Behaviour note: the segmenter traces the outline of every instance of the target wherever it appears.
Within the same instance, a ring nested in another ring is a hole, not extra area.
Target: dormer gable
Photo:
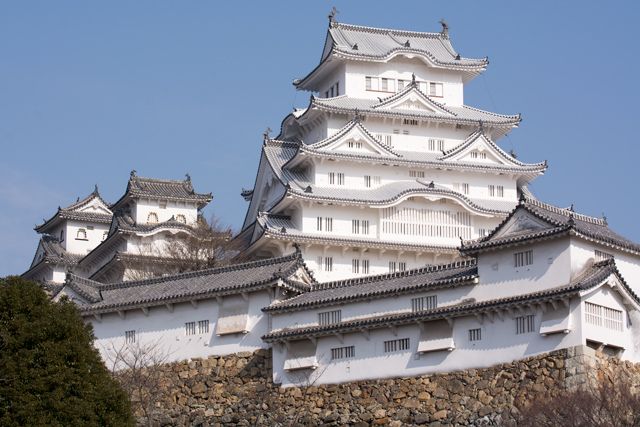
[[[555,228],[557,226],[535,216],[526,210],[522,209],[515,212],[511,218],[494,233],[491,237],[497,239],[512,236],[519,236],[540,231],[543,230]]]
[[[375,104],[371,108],[376,109],[395,110],[399,109],[413,111],[427,112],[431,114],[440,114],[444,115],[455,116],[453,112],[447,110],[445,106],[434,101],[421,91],[414,80],[414,81],[401,91],[385,99],[381,99],[379,103]]]
[[[454,148],[443,153],[439,160],[443,160],[455,162],[474,163],[490,163],[508,166],[526,166],[528,165],[517,160],[514,156],[505,152],[492,141],[484,132],[481,125],[463,142]]]
[[[391,147],[381,142],[370,132],[363,126],[357,113],[356,117],[349,122],[339,131],[330,137],[316,143],[305,146],[303,144],[302,148],[307,151],[330,153],[331,151],[350,152],[356,155],[375,156],[387,156],[400,157]]]

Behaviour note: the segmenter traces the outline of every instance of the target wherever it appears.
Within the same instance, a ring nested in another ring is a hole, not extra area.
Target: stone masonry
[[[316,386],[309,384],[283,389],[271,382],[271,350],[261,350],[222,357],[214,356],[169,364],[162,367],[164,374],[161,403],[154,408],[152,418],[154,426],[355,426],[360,427],[382,425],[392,426],[513,425],[519,413],[518,409],[533,399],[557,395],[566,386],[573,387],[584,382],[591,366],[603,375],[609,375],[617,369],[622,369],[640,379],[640,366],[610,358],[583,345],[488,368],[413,377]],[[139,425],[147,421],[140,417]]]

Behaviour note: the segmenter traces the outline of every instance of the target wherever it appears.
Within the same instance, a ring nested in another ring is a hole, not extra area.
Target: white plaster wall
[[[158,222],[168,221],[172,216],[177,219],[180,214],[185,215],[187,224],[193,224],[197,219],[197,206],[194,202],[190,202],[170,200],[146,199],[137,199],[134,203],[136,206],[135,212],[132,212],[136,221],[141,224],[147,223],[149,213],[154,212],[158,215]],[[164,209],[160,207],[161,203],[167,205]]]
[[[219,305],[216,299],[199,300],[197,309],[189,302],[175,304],[173,313],[165,306],[151,307],[147,317],[141,309],[127,310],[124,320],[116,313],[104,314],[100,323],[92,316],[83,317],[85,321],[93,324],[96,337],[96,346],[106,359],[109,348],[120,348],[124,342],[125,331],[136,330],[136,341],[142,344],[158,342],[161,348],[170,354],[170,361],[182,360],[197,357],[207,357],[211,355],[224,355],[267,347],[260,337],[268,332],[268,318],[262,314],[261,308],[270,304],[270,298],[266,290],[249,293],[249,333],[245,334],[216,335]],[[199,320],[209,320],[209,334],[198,334],[198,324]],[[196,322],[196,335],[186,335],[185,322]]]
[[[65,240],[62,244],[68,252],[85,255],[92,250],[103,241],[104,232],[109,230],[109,224],[97,223],[72,220],[67,220],[65,228]],[[78,229],[85,229],[87,238],[85,241],[78,238]],[[58,228],[52,236],[59,237],[60,233]],[[88,229],[92,226],[93,230]]]
[[[315,384],[334,383],[364,380],[376,378],[406,377],[439,372],[445,372],[487,367],[559,349],[581,344],[581,336],[572,331],[568,334],[554,334],[544,337],[539,334],[541,311],[537,308],[535,332],[516,334],[515,320],[506,313],[503,321],[497,315],[492,323],[486,320],[481,325],[474,316],[454,319],[453,335],[456,348],[452,351],[440,351],[422,354],[416,353],[420,337],[420,329],[418,325],[398,326],[396,336],[389,328],[372,330],[368,340],[361,332],[344,334],[343,343],[336,337],[319,338],[317,342],[316,357],[320,360],[320,366],[311,376]],[[299,372],[289,373],[283,370],[287,350],[279,351],[277,344],[273,351],[274,380],[281,382],[283,386],[299,385],[301,376]],[[410,338],[410,350],[392,353],[384,353],[383,341]],[[355,345],[355,358],[345,359],[330,361],[331,349]],[[468,330],[481,327],[482,341],[469,342]],[[575,309],[571,315],[575,317]]]
[[[463,88],[461,72],[440,69],[431,67],[418,58],[410,59],[397,56],[387,62],[375,62],[347,61],[346,68],[347,95],[356,98],[367,98],[388,97],[397,91],[397,78],[409,83],[412,79],[412,74],[416,74],[416,82],[437,82],[443,84],[443,97],[433,97],[435,101],[450,105],[463,105]],[[387,91],[375,90],[366,90],[365,76],[387,78],[394,81],[392,90]],[[428,95],[428,88],[426,94]]]
[[[569,239],[561,238],[504,248],[483,252],[478,255],[478,261],[479,283],[469,295],[480,300],[510,296],[539,291],[545,289],[565,285],[571,282],[571,252],[569,248]],[[533,264],[516,268],[514,253],[533,250]]]

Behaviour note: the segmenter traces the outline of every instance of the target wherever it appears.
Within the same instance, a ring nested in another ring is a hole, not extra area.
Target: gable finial
[[[269,134],[269,133],[273,132],[272,131],[269,126],[266,131],[263,133],[264,139],[265,141],[269,139],[270,139]]]
[[[512,158],[517,159],[517,155],[514,152],[512,148],[509,153],[512,157]]]
[[[95,183],[94,194],[98,195],[99,193],[97,183],[96,185]]]
[[[407,40],[404,45],[404,47],[408,47],[407,48],[411,47],[410,42],[410,40]]]
[[[481,120],[479,120],[479,131],[484,134],[484,128],[483,121]]]
[[[185,174],[186,180],[186,181],[190,182],[191,181],[191,177],[189,173],[187,173]]]
[[[414,87],[416,84],[416,78],[415,73],[412,73],[412,83],[411,83]]]
[[[607,226],[608,225],[606,220],[606,216],[605,216],[604,212],[602,213],[603,217],[602,218],[605,226]]]
[[[574,212],[574,206],[572,203],[568,209],[569,211]]]
[[[329,20],[330,20],[330,24],[332,24],[336,22],[334,17],[336,13],[340,13],[334,6],[333,9],[328,16]]]
[[[444,20],[444,18],[443,18],[438,22],[441,24],[443,28],[441,34],[446,35],[448,35],[448,31],[450,27]]]
[[[355,111],[354,121],[358,123],[360,123],[360,119],[359,110],[360,109],[356,108]]]
[[[136,170],[132,170],[130,173],[130,177],[131,179],[135,177],[135,173],[137,172]]]

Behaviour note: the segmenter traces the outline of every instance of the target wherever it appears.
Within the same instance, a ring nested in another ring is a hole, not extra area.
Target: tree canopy
[[[7,427],[40,425],[57,426],[133,426],[134,420],[127,396],[110,374],[92,343],[95,338],[91,324],[84,324],[74,303],[65,298],[58,302],[52,303],[41,286],[15,276],[0,279],[0,425]]]

